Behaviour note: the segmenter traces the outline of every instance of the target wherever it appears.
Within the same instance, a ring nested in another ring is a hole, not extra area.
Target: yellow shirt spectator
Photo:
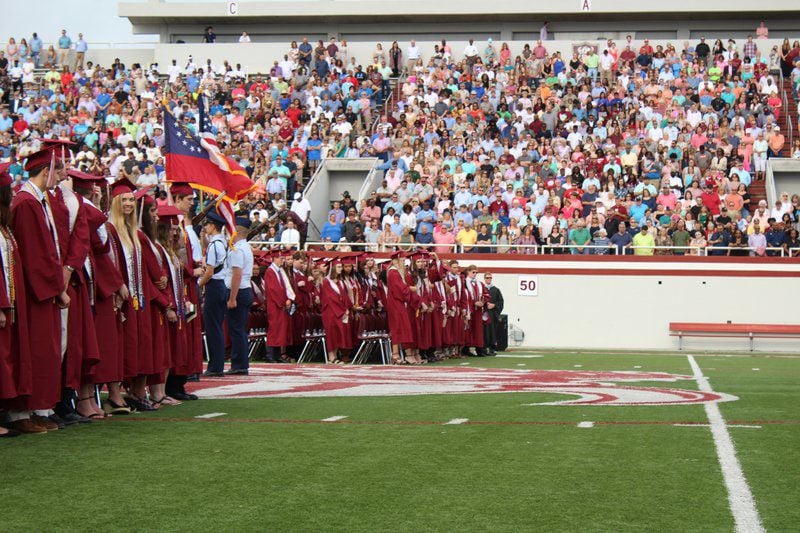
[[[456,237],[456,242],[463,247],[463,251],[466,252],[470,251],[477,241],[478,234],[475,230],[468,226],[463,229],[459,231]]]
[[[643,248],[634,248],[634,255],[650,256],[654,255],[654,249],[651,247],[655,246],[655,239],[647,230],[646,225],[642,231],[636,234],[633,238],[632,243],[634,247],[645,247]]]

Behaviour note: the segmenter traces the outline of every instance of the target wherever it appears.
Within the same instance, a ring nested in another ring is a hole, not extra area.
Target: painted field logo
[[[692,404],[737,400],[735,396],[721,393],[675,388],[634,386],[627,384],[648,381],[662,382],[693,381],[693,376],[654,372],[641,372],[565,371],[559,370],[535,371],[454,367],[414,368],[372,366],[350,367],[315,365],[252,365],[249,376],[233,376],[218,380],[207,380],[191,384],[191,391],[205,398],[373,396],[388,396],[438,394],[532,392],[540,392],[576,396],[577,398],[529,405],[659,405]]]

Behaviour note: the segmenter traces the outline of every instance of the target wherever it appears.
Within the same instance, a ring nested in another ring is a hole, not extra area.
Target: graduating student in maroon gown
[[[81,372],[79,396],[76,409],[78,415],[89,418],[104,418],[104,412],[95,399],[95,385],[122,381],[122,361],[119,333],[121,325],[116,308],[119,304],[119,293],[124,285],[119,271],[109,253],[108,233],[105,225],[107,218],[94,202],[99,199],[99,185],[108,183],[104,177],[92,175],[70,169],[68,173],[72,180],[72,192],[80,202],[79,219],[84,221],[87,231],[88,253],[80,272],[76,268],[82,282],[80,286],[73,284],[77,294],[84,293],[89,305],[89,314],[80,316],[93,325],[81,328],[81,335],[85,335],[90,328],[93,332],[93,339],[84,338],[83,346],[89,347],[88,353],[92,353],[96,347],[99,358],[97,364],[89,364],[90,358],[84,357]],[[70,325],[74,325],[71,304]],[[70,338],[67,355],[73,343]]]
[[[27,305],[23,275],[23,267],[17,243],[8,225],[9,221],[12,196],[12,179],[6,170],[11,163],[2,163],[0,167],[0,409],[6,409],[14,406],[14,400],[30,395],[32,388],[32,368],[28,326]],[[0,436],[19,433],[0,428]]]
[[[292,251],[274,252],[272,263],[264,275],[264,282],[266,301],[266,310],[268,326],[266,335],[267,359],[272,362],[279,360],[285,362],[291,362],[285,351],[287,346],[292,345],[292,317],[290,313],[294,305],[295,295],[288,277],[283,269],[284,261],[291,256]]]
[[[357,347],[360,341],[359,336],[362,331],[363,323],[362,309],[360,305],[361,295],[360,287],[356,275],[358,261],[360,253],[350,255],[341,258],[343,268],[341,280],[346,289],[346,294],[350,302],[350,318],[347,323],[348,334],[350,339],[350,345],[351,349]],[[350,361],[350,354],[346,351],[342,356],[342,361],[346,363]]]
[[[352,339],[348,325],[351,319],[350,309],[351,303],[349,298],[346,294],[347,290],[341,278],[343,269],[341,260],[337,258],[330,262],[328,275],[322,281],[320,296],[322,309],[321,313],[323,326],[325,330],[327,350],[327,359],[329,363],[341,364],[342,362],[339,356],[339,350],[348,350],[352,348]]]
[[[466,332],[467,325],[471,317],[469,306],[465,290],[464,278],[460,266],[456,260],[450,260],[450,272],[447,277],[447,283],[449,284],[451,292],[451,304],[454,313],[450,322],[450,330],[452,345],[452,355],[455,357],[460,357],[465,346]]]
[[[166,370],[170,367],[168,345],[165,341],[168,337],[168,322],[176,320],[176,316],[167,292],[168,286],[168,267],[162,259],[160,251],[157,246],[157,224],[158,218],[155,200],[149,193],[149,188],[135,193],[142,213],[139,234],[139,240],[141,244],[145,297],[146,301],[144,319],[140,324],[140,343],[151,348],[140,359],[140,375],[145,376],[150,392],[149,398],[143,385],[137,386],[133,391],[129,391],[129,398],[140,403],[146,402],[156,408],[165,397]]]
[[[295,299],[296,311],[293,317],[292,325],[293,329],[292,334],[292,342],[293,350],[292,357],[296,357],[301,351],[304,344],[304,340],[303,336],[305,332],[309,327],[309,314],[311,310],[311,302],[312,284],[310,278],[306,272],[307,268],[307,255],[303,252],[298,251],[293,254],[291,258],[287,260],[286,268],[289,270],[289,278],[293,289],[295,293]]]
[[[408,306],[411,300],[411,291],[406,281],[406,271],[404,261],[405,253],[396,251],[392,256],[392,263],[387,272],[387,299],[386,303],[387,317],[392,346],[392,363],[401,365],[400,350],[402,346],[414,343],[412,324],[409,317]]]
[[[179,217],[180,223],[180,237],[185,253],[181,254],[183,262],[183,273],[186,314],[186,327],[182,329],[186,356],[181,363],[175,362],[167,378],[166,392],[169,396],[178,400],[197,400],[197,395],[186,393],[185,386],[188,376],[201,373],[203,368],[202,324],[198,313],[200,304],[197,280],[203,273],[203,253],[201,244],[191,225],[190,213],[193,205],[194,191],[187,183],[171,183],[170,189],[174,204],[183,216]]]
[[[19,402],[9,408],[8,416],[13,428],[23,432],[39,432],[58,429],[58,425],[48,419],[52,409],[60,399],[62,374],[61,311],[69,306],[70,300],[66,290],[66,283],[56,225],[50,205],[47,190],[48,184],[55,183],[52,174],[60,171],[60,156],[54,148],[46,148],[29,157],[25,165],[30,177],[17,194],[12,203],[11,225],[19,250],[19,256],[25,272],[25,304],[27,308],[29,330],[37,332],[29,337],[30,342],[32,386],[30,395],[18,398]],[[36,411],[32,417],[30,411]]]
[[[168,356],[168,367],[185,365],[187,356],[186,347],[186,336],[182,333],[185,326],[185,308],[183,270],[183,263],[179,256],[182,251],[183,243],[181,238],[179,217],[181,213],[178,209],[171,205],[158,206],[157,239],[154,243],[159,253],[168,278],[165,290],[168,297],[168,305],[165,317],[167,323],[166,332],[165,352]],[[157,403],[173,405],[181,403],[180,401],[168,395],[165,388],[159,388],[155,391],[159,395],[152,399]],[[162,379],[161,384],[166,383]]]
[[[465,347],[475,347],[477,355],[482,356],[485,349],[483,329],[485,306],[485,297],[483,284],[477,278],[478,268],[471,264],[466,270],[465,291],[470,311],[470,318],[466,332],[466,336]]]
[[[107,227],[112,252],[120,265],[122,277],[128,290],[128,298],[122,303],[123,331],[121,342],[123,350],[123,370],[125,380],[129,382],[133,389],[142,389],[146,380],[145,376],[140,377],[140,357],[146,357],[145,352],[150,349],[150,337],[145,338],[146,342],[140,341],[141,322],[149,318],[145,316],[146,297],[141,245],[137,228],[137,204],[134,196],[135,186],[125,178],[117,180],[111,187],[112,198]],[[117,386],[109,384],[110,393],[105,408],[106,412],[114,414],[124,414],[125,410],[131,412],[128,405],[118,402],[120,392]],[[148,405],[137,406],[148,410]]]
[[[99,362],[100,357],[90,300],[86,264],[90,249],[89,229],[82,198],[71,189],[69,182],[64,180],[51,193],[50,202],[56,223],[64,266],[69,272],[67,289],[71,302],[66,314],[62,310],[62,320],[66,319],[66,346],[63,369],[64,373],[62,399],[55,412],[66,420],[75,419],[74,410],[75,391],[81,397],[82,376],[89,373],[92,367]],[[86,394],[91,395],[91,391],[83,390]]]
[[[450,269],[445,264],[441,262],[436,254],[433,254],[433,260],[430,264],[428,270],[428,278],[432,285],[432,301],[433,305],[432,318],[432,342],[436,352],[436,359],[440,360],[444,358],[444,354],[450,342],[450,338],[448,326],[450,314],[449,302],[448,298],[449,292],[449,288],[445,281],[445,278]]]

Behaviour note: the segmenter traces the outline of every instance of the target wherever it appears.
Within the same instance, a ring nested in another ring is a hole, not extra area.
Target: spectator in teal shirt
[[[591,244],[591,235],[589,230],[585,226],[584,221],[579,219],[574,227],[569,232],[569,244],[574,245],[571,249],[571,254],[582,254],[587,255],[591,253],[591,248],[584,248],[587,244]]]
[[[61,67],[69,65],[69,55],[72,42],[71,38],[67,34],[66,30],[62,30],[61,35],[57,42],[58,47],[57,56],[58,62]]]

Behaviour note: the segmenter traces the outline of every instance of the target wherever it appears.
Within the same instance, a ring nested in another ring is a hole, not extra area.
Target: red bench
[[[729,323],[697,323],[669,322],[670,336],[677,336],[679,340],[679,350],[682,350],[682,341],[684,337],[748,338],[750,342],[750,351],[754,351],[754,338],[800,338],[800,325],[786,324],[751,324]]]

